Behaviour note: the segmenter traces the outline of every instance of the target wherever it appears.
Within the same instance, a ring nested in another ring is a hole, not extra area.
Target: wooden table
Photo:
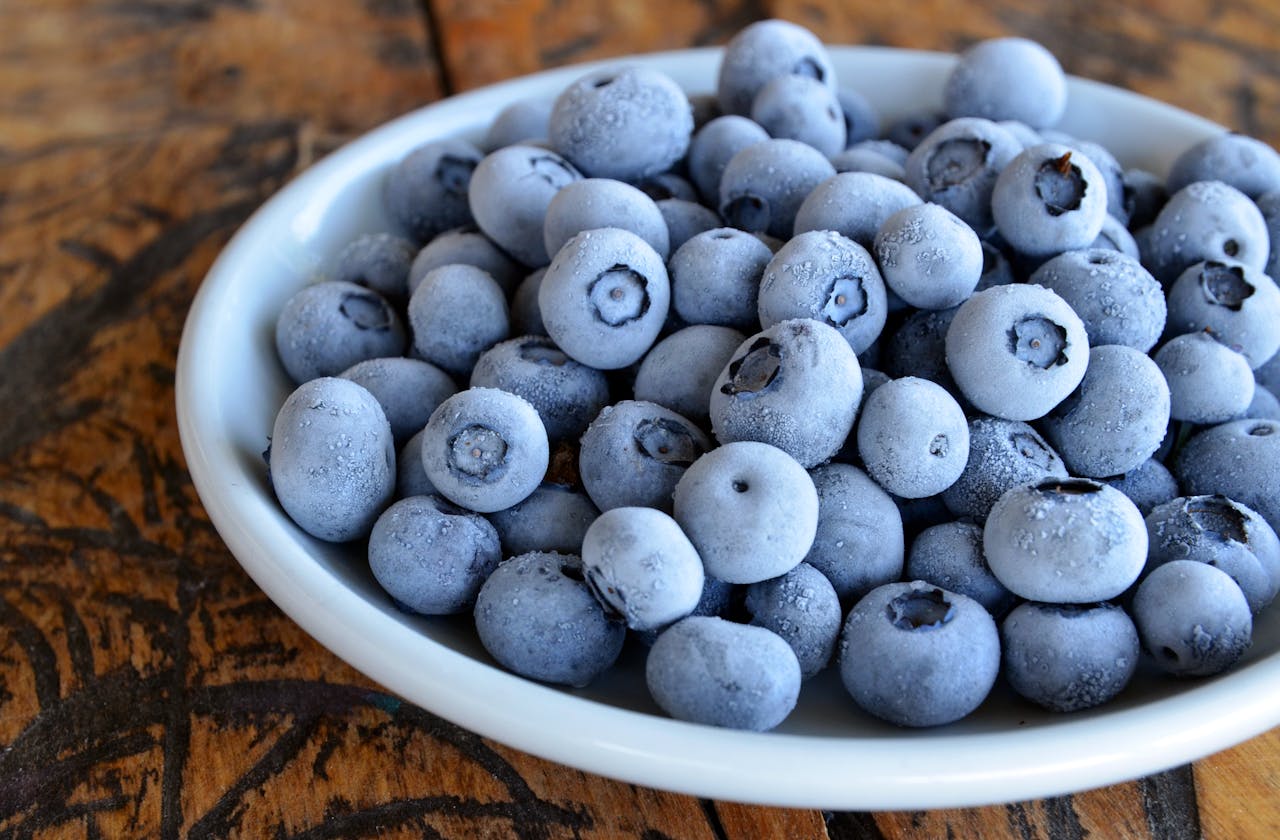
[[[917,813],[829,813],[744,806],[652,791],[577,772],[487,741],[393,698],[320,647],[279,612],[243,573],[210,526],[184,467],[173,410],[174,359],[187,306],[213,256],[254,208],[318,156],[393,115],[453,92],[552,65],[628,52],[720,43],[753,18],[781,15],[809,26],[829,41],[954,50],[984,36],[1018,33],[1044,41],[1072,72],[1133,87],[1274,143],[1280,142],[1280,13],[1270,0],[1079,2],[1032,13],[1016,0],[922,0],[909,4],[786,2],[607,3],[596,0],[338,0],[322,3],[281,0],[3,0],[0,11],[0,627],[0,835],[16,837],[476,837],[808,838],[941,837],[1274,837],[1280,835],[1280,729],[1190,766],[1098,791],[997,807]]]

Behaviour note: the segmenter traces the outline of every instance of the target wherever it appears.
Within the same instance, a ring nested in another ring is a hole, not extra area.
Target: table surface
[[[905,813],[822,813],[701,800],[607,780],[537,759],[471,734],[389,695],[316,644],[274,606],[240,569],[208,522],[184,466],[173,409],[174,359],[187,306],[215,254],[255,207],[320,155],[397,114],[443,96],[541,68],[631,52],[721,43],[750,20],[778,15],[807,25],[828,41],[957,50],[982,37],[1018,33],[1045,42],[1071,72],[1135,88],[1276,144],[1280,139],[1280,12],[1270,0],[1077,2],[1034,13],[1015,0],[921,0],[908,6],[830,1],[605,3],[598,0],[295,0],[6,0],[0,7],[0,473],[0,835],[19,837],[421,837],[864,838],[889,837],[1079,838],[1084,836],[1241,838],[1280,836],[1280,729],[1201,761],[1137,781],[1051,799],[974,809]]]

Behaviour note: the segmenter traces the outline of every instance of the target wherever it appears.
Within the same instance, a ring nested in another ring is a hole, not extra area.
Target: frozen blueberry
[[[973,116],[996,120],[1018,120],[1036,129],[1050,127],[1057,123],[1065,109],[1067,100],[1066,80],[1062,68],[1053,54],[1036,42],[1023,38],[1006,37],[983,40],[964,51],[947,79],[944,91],[945,110],[952,117]]]
[[[965,407],[967,403],[951,375],[947,364],[945,346],[946,335],[957,310],[953,308],[940,310],[919,310],[908,315],[884,343],[884,371],[892,378],[911,376],[927,379],[947,389]]]
[[[840,87],[837,92],[837,98],[841,109],[846,131],[846,148],[857,143],[878,138],[881,132],[881,122],[879,114],[868,98],[858,91],[848,87]]]
[[[375,524],[369,538],[368,561],[375,579],[399,604],[416,613],[427,615],[444,615],[470,611],[481,586],[502,558],[497,531],[483,516],[458,508],[438,496],[420,496],[400,500],[384,511]]]
[[[784,321],[756,334],[739,346],[717,379],[711,393],[710,410],[713,431],[720,442],[759,441],[778,447],[807,469],[832,457],[840,448],[852,428],[862,394],[861,371],[854,352],[837,330],[809,318]]]
[[[552,199],[547,208],[544,224],[544,243],[548,254],[554,256],[569,239],[582,231],[600,228],[620,228],[634,233],[647,242],[664,261],[669,253],[669,241],[667,225],[654,200],[637,188],[626,183],[606,178],[586,178],[564,186]]]
[[[665,171],[685,156],[693,130],[692,114],[686,94],[669,76],[655,69],[634,65],[629,65],[591,72],[568,86],[555,100],[550,118],[550,138],[554,147],[587,176],[630,181],[639,181]]]
[[[1074,475],[1103,478],[1124,473],[1136,467],[1155,453],[1165,435],[1170,419],[1170,389],[1159,367],[1142,351],[1122,345],[1105,345],[1091,348],[1088,368],[1078,389],[1041,420],[1041,428]]]
[[[1129,229],[1135,231],[1148,226],[1154,221],[1163,205],[1168,199],[1168,192],[1162,179],[1146,170],[1130,167],[1123,172],[1123,182],[1124,204]]]
[[[582,177],[574,166],[558,154],[547,149],[528,145],[514,145],[501,148],[489,154],[476,166],[468,193],[471,210],[477,226],[502,249],[529,267],[545,266],[550,258],[543,241],[543,225],[547,208],[555,194],[562,188]]]
[[[1085,156],[1098,169],[1106,185],[1107,199],[1107,216],[1117,221],[1122,230],[1127,223],[1128,217],[1124,194],[1123,168],[1107,148],[1097,143],[1077,137],[1062,138],[1061,142]]]
[[[1174,161],[1169,174],[1167,187],[1170,192],[1176,192],[1189,184],[1199,181],[1221,181],[1239,190],[1252,199],[1280,188],[1280,155],[1272,147],[1257,139],[1237,133],[1224,133],[1204,140],[1188,148]]]
[[[276,415],[270,440],[269,469],[271,486],[286,513],[308,534],[329,542],[344,542],[366,536],[395,491],[396,457],[390,426],[376,399],[364,388],[346,379],[324,377],[307,381],[291,393]]]
[[[1132,613],[1143,644],[1161,669],[1176,676],[1208,676],[1222,672],[1236,663],[1249,647],[1252,639],[1252,619],[1248,604],[1236,583],[1224,572],[1210,565],[1186,560],[1176,560],[1154,569],[1139,585],[1132,604]]]
[[[502,290],[487,272],[469,265],[451,264],[432,270],[425,275],[410,299],[408,317],[413,336],[413,348],[416,355],[457,376],[467,375],[483,351],[509,336],[509,317],[506,298]]]
[[[769,139],[768,133],[758,124],[744,116],[726,115],[711,120],[693,136],[687,156],[687,163],[690,174],[703,200],[713,204],[719,201],[719,186],[724,169],[732,158],[740,151],[759,142]]]
[[[490,513],[487,517],[497,531],[504,549],[509,556],[536,551],[549,551],[576,554],[580,552],[586,530],[600,513],[586,494],[564,485],[544,482],[526,499],[507,509]]]
[[[435,494],[436,490],[426,475],[421,456],[422,448],[422,436],[424,429],[420,429],[401,446],[397,454],[396,467],[396,498],[405,498]]]
[[[1280,394],[1280,352],[1267,362],[1254,370],[1255,379],[1258,384],[1268,389],[1274,394]]]
[[[477,632],[485,649],[505,668],[532,679],[578,687],[584,687],[615,663],[626,637],[626,626],[609,618],[586,584],[579,556],[546,552],[533,552],[508,559],[499,565],[480,588],[474,611]]]
[[[1263,516],[1273,529],[1280,529],[1280,422],[1247,419],[1228,422],[1202,431],[1192,436],[1177,454],[1172,469],[1184,491],[1194,495],[1222,494],[1247,506]]]
[[[1088,338],[1082,321],[1065,301],[1049,289],[1034,285],[1003,285],[975,293],[959,307],[948,330],[945,343],[948,368],[962,393],[978,410],[1002,418],[1028,421],[1043,416],[1072,392],[1083,378],[1089,357]]]
[[[1280,275],[1280,189],[1260,195],[1255,201],[1257,207],[1261,213],[1268,231],[1268,238],[1272,245],[1267,262],[1264,267],[1264,272],[1270,277],[1274,278]]]
[[[865,351],[881,333],[887,318],[887,298],[883,278],[871,254],[860,244],[832,230],[813,230],[793,236],[773,257],[763,272],[758,293],[759,321],[766,329],[786,320],[804,318],[819,321],[837,330],[856,354]]]
[[[1173,419],[1205,424],[1220,423],[1238,417],[1248,408],[1253,396],[1255,382],[1248,361],[1244,356],[1219,342],[1205,331],[1175,336],[1158,349],[1153,357],[1167,381],[1171,397],[1171,415]]]
[[[961,476],[942,493],[943,500],[949,510],[957,516],[968,516],[979,522],[983,522],[998,499],[1009,489],[1050,479],[1066,479],[1068,474],[1062,459],[1049,443],[1033,428],[1024,422],[979,415],[969,421],[969,456]]]
[[[738,31],[725,47],[718,73],[717,88],[719,105],[724,114],[748,115],[758,91],[778,76],[795,75],[811,78],[835,90],[836,76],[824,46],[812,32],[796,24],[777,19],[770,19],[753,23]]]
[[[957,306],[972,294],[982,274],[983,254],[979,238],[970,226],[939,204],[926,203],[907,207],[887,219],[875,235],[874,252],[885,282],[889,288],[910,305],[925,309],[944,309]]]
[[[1021,144],[1004,129],[990,120],[970,117],[948,121],[933,131],[912,151],[905,164],[906,183],[926,201],[945,207],[979,233],[985,235],[994,229],[991,200],[998,174],[1023,150]]]
[[[644,179],[636,184],[639,189],[656,202],[675,198],[684,201],[699,202],[699,195],[697,189],[683,174],[678,174],[674,171],[665,171]]]
[[[1017,281],[1011,263],[1003,251],[996,245],[986,240],[982,240],[983,256],[983,270],[975,291],[981,291],[999,285],[1008,285]]]
[[[328,281],[306,286],[288,300],[276,320],[275,343],[278,356],[286,372],[296,384],[320,377],[335,376],[358,362],[373,358],[402,355],[408,337],[399,316],[386,299],[371,289],[348,282]]]
[[[751,618],[750,624],[769,629],[785,640],[792,648],[800,665],[802,679],[807,679],[825,668],[832,657],[842,624],[842,613],[839,600],[832,585],[822,573],[803,562],[784,575],[748,585],[745,597],[745,607]]]
[[[442,231],[470,223],[473,215],[468,202],[469,183],[483,155],[473,144],[456,138],[448,138],[429,142],[415,149],[390,170],[384,183],[383,200],[389,215],[406,235],[420,242],[426,242]]]
[[[858,452],[869,475],[890,493],[904,498],[921,498],[941,493],[959,477],[968,459],[968,429],[963,410],[944,388],[925,379],[906,377],[888,382],[876,390],[863,404],[857,431]]]
[[[412,242],[402,237],[387,233],[374,233],[361,236],[351,241],[339,254],[335,261],[333,279],[353,283],[373,289],[388,300],[403,302],[408,296],[406,285],[410,266],[416,250]]]
[[[856,147],[843,150],[832,156],[830,160],[836,170],[837,174],[845,172],[867,172],[895,180],[905,182],[906,176],[904,167],[896,161],[881,153],[865,147]]]
[[[1220,342],[1243,354],[1251,368],[1257,368],[1270,359],[1280,347],[1280,290],[1269,276],[1256,269],[1214,261],[1207,261],[1189,266],[1168,290],[1168,330],[1174,334],[1205,330]]]
[[[721,227],[724,223],[715,211],[697,202],[675,198],[669,198],[657,201],[657,206],[667,228],[668,237],[671,253],[676,250],[691,238],[701,233]]]
[[[680,720],[735,729],[765,731],[774,728],[792,712],[798,698],[801,682],[800,665],[791,647],[781,637],[767,629],[708,616],[692,616],[681,620],[658,636],[647,656],[645,673],[647,686],[654,700],[669,715]]]
[[[868,249],[872,247],[876,233],[888,218],[904,208],[922,203],[920,197],[904,183],[868,172],[846,172],[833,175],[814,185],[795,213],[794,235],[812,231],[835,231]]]
[[[875,587],[898,580],[902,575],[904,560],[904,536],[902,518],[892,498],[862,470],[847,464],[831,463],[814,468],[810,474],[818,495],[818,521],[814,541],[804,561],[824,574],[831,583],[841,601],[851,604]]]
[[[663,512],[645,507],[620,507],[605,511],[591,524],[584,537],[582,552],[583,568],[588,585],[609,614],[616,616],[634,630],[648,630],[664,627],[691,613],[701,597],[704,581],[703,567],[696,550],[673,519]]]
[[[768,139],[743,148],[730,159],[723,170],[719,186],[718,211],[728,225],[750,232],[760,232],[784,239],[792,235],[800,206],[817,186],[835,175],[835,169],[824,154],[806,144],[789,139]]]
[[[1092,248],[1103,249],[1117,252],[1136,260],[1140,260],[1140,249],[1134,237],[1115,216],[1107,213],[1098,236],[1092,244]]]
[[[920,581],[887,584],[870,592],[853,607],[845,621],[840,646],[839,663],[843,683],[860,709],[899,726],[920,727],[943,725],[965,717],[982,703],[992,688],[999,672],[1000,658],[999,632],[991,615],[974,599]]]
[[[1156,506],[1173,499],[1179,494],[1178,485],[1171,472],[1159,461],[1154,458],[1150,458],[1121,475],[1103,479],[1105,483],[1121,491],[1133,501],[1141,513],[1145,516]]]
[[[408,275],[408,292],[411,296],[427,273],[434,269],[451,264],[463,264],[473,266],[487,272],[506,294],[510,294],[527,273],[527,269],[504,252],[484,234],[472,228],[458,228],[438,234],[420,250],[413,259]]]
[[[955,521],[941,523],[924,529],[914,539],[906,559],[905,572],[908,579],[924,581],[948,591],[968,596],[978,602],[997,618],[1006,614],[1017,601],[1016,597],[1004,587],[991,571],[983,553],[983,530],[981,526],[970,522]]]
[[[734,352],[745,340],[745,335],[728,327],[699,324],[683,328],[659,342],[645,357],[636,374],[634,393],[637,400],[653,402],[666,407],[687,418],[704,425],[709,425],[709,407],[712,390],[719,374],[729,363]]]
[[[395,442],[398,447],[424,427],[434,409],[445,399],[457,392],[457,387],[453,380],[442,370],[427,362],[403,357],[386,357],[359,362],[340,374],[341,378],[348,379],[364,387],[378,400],[390,424]]]
[[[488,125],[481,146],[487,153],[506,146],[535,141],[545,141],[549,136],[549,125],[552,103],[538,100],[525,99],[513,102],[503,107]]]
[[[422,443],[422,458],[426,475],[442,496],[468,509],[484,513],[505,509],[527,498],[543,480],[549,461],[549,446],[545,429],[535,409],[519,396],[493,388],[472,388],[449,397],[433,413],[425,428]]]
[[[1031,275],[1029,282],[1049,288],[1067,302],[1083,321],[1090,345],[1126,345],[1146,353],[1155,345],[1164,329],[1167,316],[1166,298],[1160,284],[1135,258],[1113,251],[1090,248],[1066,252],[1047,261]]]
[[[789,74],[773,78],[761,88],[753,99],[750,114],[752,119],[766,129],[771,137],[797,140],[813,147],[829,157],[846,148],[847,133],[843,111],[834,89],[828,84],[813,77]]]
[[[1166,284],[1171,283],[1191,265],[1208,260],[1226,263],[1236,263],[1258,270],[1265,269],[1270,253],[1270,238],[1265,220],[1256,205],[1240,191],[1219,181],[1196,181],[1173,193],[1152,224],[1148,235],[1140,240],[1143,262],[1157,279]]]
[[[651,246],[634,233],[617,228],[604,228],[577,233],[559,250],[543,278],[538,295],[539,308],[548,334],[570,357],[583,364],[603,370],[623,368],[641,359],[654,343],[666,319],[670,303],[670,285],[664,261]]]
[[[1084,603],[1107,600],[1123,593],[1137,578],[1145,563],[1148,544],[1144,520],[1134,504],[1116,489],[1089,479],[1050,480],[1009,490],[993,506],[984,525],[984,551],[992,572],[1012,593],[1029,600],[1053,603]]]
[[[529,274],[520,282],[510,300],[509,312],[512,332],[517,335],[546,335],[545,327],[542,321],[541,311],[538,305],[538,294],[546,268],[540,268]]]
[[[1025,149],[1045,142],[1045,138],[1035,129],[1020,120],[1005,119],[995,121],[997,125],[1014,137],[1021,147]]]
[[[911,112],[890,123],[885,130],[884,139],[909,151],[913,150],[926,137],[948,119],[946,115],[930,109]]]
[[[1072,712],[1094,707],[1113,699],[1127,686],[1136,670],[1140,652],[1137,628],[1123,608],[1112,604],[1070,605],[1026,603],[1015,608],[1000,625],[1005,677],[1018,694],[1053,712]]]
[[[784,574],[803,561],[815,538],[818,513],[818,495],[807,472],[786,453],[763,443],[746,441],[726,444],[701,456],[685,471],[674,491],[674,517],[697,549],[709,576],[732,583],[752,583]]]
[[[712,446],[704,432],[686,418],[658,404],[640,401],[623,401],[601,410],[582,437],[579,458],[579,467],[583,484],[592,501],[604,512],[616,507],[645,506],[668,512],[672,509],[672,492],[687,468]]]
[[[669,264],[673,306],[682,319],[693,324],[713,324],[754,331],[758,328],[758,287],[765,268],[773,257],[773,252],[755,236],[733,228],[718,228],[693,236],[673,254]]]
[[[1255,387],[1253,399],[1243,415],[1244,418],[1280,420],[1280,399],[1265,387],[1260,385]]]
[[[1021,152],[999,173],[992,195],[992,209],[995,223],[1002,237],[1019,252],[1034,258],[1048,257],[1066,251],[1089,247],[1100,233],[1107,211],[1107,188],[1102,174],[1087,157],[1062,144],[1047,143]]]

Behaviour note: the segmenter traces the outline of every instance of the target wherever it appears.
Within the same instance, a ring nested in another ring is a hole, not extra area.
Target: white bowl
[[[1143,672],[1119,699],[1097,710],[1065,716],[1041,712],[1000,689],[971,717],[945,728],[902,731],[857,712],[831,669],[805,685],[799,707],[778,730],[760,735],[668,720],[648,698],[636,654],[588,690],[564,690],[525,680],[499,669],[481,648],[467,619],[420,619],[398,612],[374,582],[359,549],[322,543],[303,534],[281,511],[268,488],[261,456],[277,409],[292,388],[274,355],[273,323],[284,302],[357,234],[390,228],[378,201],[381,177],[408,150],[434,137],[477,136],[502,105],[521,98],[549,98],[589,69],[621,60],[548,71],[461,95],[394,120],[324,159],[266,203],[235,236],[210,271],[191,308],[179,352],[176,389],[181,438],[193,479],[212,521],[241,565],[281,608],[326,647],[400,696],[468,729],[536,755],[618,779],[707,797],[786,806],[868,810],[952,807],[1040,797],[1113,783],[1170,767],[1228,747],[1280,723],[1280,608],[1261,615],[1251,653],[1234,671],[1212,680],[1180,681]],[[1109,86],[1073,79],[1062,129],[1106,144],[1121,161],[1163,174],[1180,150],[1222,129],[1185,112]],[[888,119],[938,102],[952,56],[887,49],[835,47],[830,51],[841,82],[864,92]],[[624,59],[661,69],[692,93],[713,91],[720,52],[707,48]]]

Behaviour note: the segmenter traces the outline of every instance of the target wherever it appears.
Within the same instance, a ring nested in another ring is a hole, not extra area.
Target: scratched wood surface
[[[1273,731],[1219,755],[1142,780],[1038,802],[920,813],[820,813],[712,802],[618,783],[548,763],[478,737],[397,699],[329,655],[280,613],[237,566],[209,524],[185,470],[172,408],[174,359],[186,308],[217,251],[257,205],[318,156],[397,113],[454,92],[548,66],[627,52],[720,43],[748,21],[777,14],[804,23],[830,41],[955,50],[980,37],[1015,32],[1044,41],[1072,72],[1124,84],[1280,144],[1280,12],[1267,0],[1203,4],[1179,0],[1065,3],[1033,12],[1013,0],[923,0],[909,5],[814,1],[605,3],[592,0],[339,0],[323,3],[281,0],[7,0],[0,4],[0,676],[0,837],[507,837],[550,838],[1247,837],[1280,837],[1280,732]]]

